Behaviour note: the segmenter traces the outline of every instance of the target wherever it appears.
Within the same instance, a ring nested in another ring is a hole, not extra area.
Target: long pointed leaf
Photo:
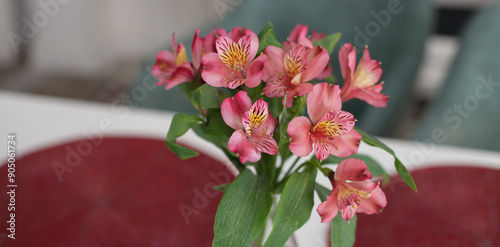
[[[315,185],[315,190],[317,193],[319,197],[322,202],[326,201],[326,197],[331,194],[331,190],[317,183]]]
[[[315,46],[321,45],[322,46],[327,50],[328,54],[332,54],[333,51],[336,45],[340,39],[341,38],[341,34],[342,33],[338,32],[329,35],[322,39],[316,41],[312,44]]]
[[[220,99],[216,88],[208,84],[203,84],[203,85],[197,88],[190,93],[193,98],[198,104],[200,108],[201,109],[220,108]]]
[[[183,113],[178,113],[173,117],[166,139],[166,144],[168,148],[172,151],[177,154],[180,159],[185,159],[197,156],[198,154],[197,152],[176,143],[176,138],[181,136],[187,132],[193,125],[198,123],[202,120],[200,118],[194,115]]]
[[[266,24],[261,30],[258,35],[259,40],[259,44],[258,53],[256,54],[260,54],[266,47],[270,45],[275,46],[282,48],[283,48],[282,44],[281,43],[277,41],[276,36],[275,38],[274,28],[271,22],[267,22]]]
[[[272,203],[269,187],[266,179],[255,175],[249,170],[244,170],[239,175],[226,189],[217,210],[214,228],[214,237],[213,246],[220,247],[234,246],[249,247],[258,235],[261,229],[264,225]]]
[[[417,188],[415,183],[411,176],[411,175],[396,155],[393,150],[376,138],[370,135],[356,127],[354,127],[355,130],[362,135],[362,141],[372,146],[378,147],[384,150],[393,156],[395,160],[395,166],[397,171],[399,175],[407,185],[415,191],[417,191]]]
[[[270,247],[283,246],[292,234],[303,225],[306,223],[310,216],[313,205],[314,205],[313,196],[317,171],[315,167],[309,166],[302,172],[292,174],[286,183],[277,207],[273,228],[264,246],[265,247]]]
[[[331,231],[330,235],[331,239],[331,247],[352,247],[355,241],[355,235],[357,218],[356,214],[349,222],[342,218],[340,212],[339,212],[336,217],[332,220],[331,225]]]

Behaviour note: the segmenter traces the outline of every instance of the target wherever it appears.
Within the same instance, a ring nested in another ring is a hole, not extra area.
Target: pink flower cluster
[[[376,107],[385,107],[388,97],[381,93],[383,84],[378,82],[383,72],[378,61],[370,59],[369,49],[365,47],[362,58],[356,68],[356,52],[351,44],[346,44],[339,50],[339,62],[344,83],[342,88],[325,82],[312,83],[314,79],[323,80],[331,75],[332,69],[329,64],[330,56],[322,46],[314,46],[313,42],[323,38],[324,34],[313,33],[311,37],[307,37],[308,27],[303,25],[297,25],[283,44],[283,48],[269,45],[258,55],[259,39],[255,33],[245,28],[237,27],[228,32],[222,29],[214,30],[202,39],[197,29],[192,44],[192,62],[188,61],[185,47],[182,43],[176,44],[173,36],[172,43],[174,52],[164,51],[158,53],[152,73],[159,79],[158,85],[164,85],[167,90],[181,83],[192,81],[199,72],[203,81],[212,86],[235,89],[243,85],[249,88],[254,88],[265,82],[261,93],[268,98],[281,98],[286,108],[292,107],[295,97],[307,95],[306,104],[308,117],[302,116],[295,117],[289,122],[287,132],[291,139],[289,147],[291,152],[300,157],[307,157],[313,152],[318,161],[325,160],[328,156],[347,157],[357,152],[362,136],[353,128],[356,121],[352,114],[342,110],[342,103],[353,98],[361,99]],[[260,161],[262,152],[273,155],[278,153],[278,146],[273,134],[278,122],[270,113],[264,97],[252,103],[246,91],[241,90],[232,97],[224,99],[221,106],[221,114],[226,124],[235,130],[229,140],[228,149],[238,155],[242,163]],[[371,175],[366,169],[366,165],[360,160],[348,159],[340,163],[332,180],[333,190],[327,201],[318,208],[318,212],[325,223],[331,221],[339,208],[344,219],[349,220],[356,211],[367,213],[377,212],[385,206],[385,198],[378,185],[363,180],[371,179]],[[357,181],[348,184],[345,180]]]

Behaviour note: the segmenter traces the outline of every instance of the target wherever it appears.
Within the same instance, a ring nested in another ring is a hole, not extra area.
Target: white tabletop
[[[15,132],[17,140],[17,156],[21,157],[35,151],[70,141],[87,138],[100,132],[106,136],[134,136],[152,138],[161,140],[165,138],[173,113],[142,109],[135,109],[120,105],[80,101],[4,91],[0,91],[0,151],[0,163],[7,163],[7,135]],[[500,153],[494,152],[437,145],[424,144],[401,140],[381,138],[388,146],[392,148],[409,170],[436,165],[469,165],[500,169]],[[309,243],[301,246],[327,246],[324,239],[327,229],[325,224],[320,224],[320,217],[314,211],[308,223],[298,231],[299,243]],[[208,142],[196,137],[191,130],[179,141],[203,151],[205,154],[229,164],[222,152]],[[395,173],[393,158],[382,150],[362,144],[359,152],[365,154],[369,153],[374,159],[380,162],[389,173]],[[319,182],[323,184],[329,184],[328,179],[319,177]]]

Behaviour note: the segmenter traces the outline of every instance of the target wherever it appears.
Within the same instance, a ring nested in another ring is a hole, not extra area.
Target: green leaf
[[[411,176],[411,175],[396,155],[392,149],[391,149],[386,145],[374,137],[370,135],[356,127],[354,127],[355,130],[362,135],[362,141],[372,146],[378,147],[384,150],[390,154],[395,158],[395,166],[397,171],[399,175],[407,185],[415,191],[417,191],[417,188],[415,183]]]
[[[221,114],[220,109],[213,108],[215,109],[208,109],[207,112],[208,120],[207,118],[207,123],[203,123],[195,125],[192,128],[196,134],[204,139],[209,141],[213,143],[217,146],[225,148],[227,151],[227,145],[228,141],[234,130],[229,127],[224,121]]]
[[[231,183],[227,183],[218,185],[212,187],[213,190],[218,190],[224,192],[230,184]]]
[[[417,188],[415,183],[411,176],[411,175],[406,168],[398,158],[396,158],[395,162],[395,166],[397,171],[399,175],[406,184],[410,186],[409,187],[416,191],[417,191]]]
[[[286,183],[276,210],[276,214],[273,228],[264,246],[265,247],[283,246],[292,234],[303,225],[306,223],[310,216],[314,203],[313,196],[317,171],[315,167],[311,166],[309,166],[302,172],[292,174]]]
[[[264,225],[272,203],[270,192],[266,177],[256,176],[248,169],[241,172],[238,176],[226,189],[217,209],[214,228],[214,237],[213,246],[219,246],[223,247],[232,246],[240,246],[245,247],[250,246],[257,236]]]
[[[279,125],[279,132],[278,149],[283,161],[283,162],[288,159],[291,155],[292,154],[290,150],[289,149],[290,139],[287,135],[287,130],[289,121],[289,117],[287,109],[284,104],[286,104],[287,95],[285,95],[283,101],[284,103],[282,106],[282,110],[280,114],[278,119]]]
[[[201,109],[220,108],[220,105],[219,96],[216,88],[208,84],[203,84],[203,85],[197,88],[191,92],[191,94],[193,98],[198,104]]]
[[[281,43],[277,41],[276,36],[275,38],[274,28],[271,22],[267,22],[266,24],[261,30],[258,35],[259,41],[259,46],[257,54],[260,54],[266,47],[270,45],[278,47],[283,48],[283,47]]]
[[[331,190],[317,183],[316,182],[315,189],[319,197],[322,202],[326,201],[326,197],[330,195],[331,191]]]
[[[356,127],[353,128],[358,132],[358,133],[362,135],[362,141],[368,144],[369,145],[381,148],[382,149],[392,155],[395,156],[395,152],[382,142],[376,138],[372,136],[367,133]]]
[[[340,211],[331,223],[331,247],[352,247],[355,241],[355,236],[357,216],[356,215],[349,221],[344,220],[341,216]]]
[[[313,45],[316,46],[320,45],[326,49],[328,53],[328,54],[332,54],[333,51],[336,45],[340,39],[341,38],[341,34],[340,32],[336,32],[338,33],[331,34],[322,39],[313,42]]]
[[[283,103],[284,102],[282,107],[282,111],[280,113],[279,117],[278,121],[279,119],[279,124],[282,125],[284,121],[288,120],[287,119],[288,113],[287,115],[287,110],[285,106],[287,99],[288,95],[286,93],[283,99]]]
[[[194,115],[183,113],[178,113],[173,117],[166,139],[166,144],[168,148],[172,151],[177,154],[180,159],[185,159],[197,156],[198,154],[197,152],[176,143],[176,139],[181,136],[185,133],[194,125],[200,122],[201,120],[200,118]]]

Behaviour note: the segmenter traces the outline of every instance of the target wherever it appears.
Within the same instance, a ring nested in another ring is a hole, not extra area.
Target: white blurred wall
[[[170,46],[171,35],[174,31],[178,37],[194,33],[195,28],[205,23],[218,20],[217,16],[210,1],[185,0],[43,0],[23,1],[27,8],[27,12],[22,16],[10,16],[6,13],[8,2],[17,0],[1,0],[0,5],[0,35],[5,36],[10,31],[25,37],[19,28],[6,27],[8,22],[3,19],[27,20],[36,28],[38,32],[30,32],[32,38],[28,38],[29,52],[28,69],[35,74],[60,73],[76,76],[92,77],[101,75],[104,68],[121,59],[140,58],[153,54],[166,45]],[[8,46],[8,42],[1,42],[0,51],[2,59],[5,54],[12,53]]]
[[[14,15],[12,12],[12,1],[0,1],[0,60],[0,67],[4,67],[8,66],[13,63],[15,58],[15,54],[12,48],[11,48],[7,39],[7,35],[9,31],[13,29],[14,25]]]

